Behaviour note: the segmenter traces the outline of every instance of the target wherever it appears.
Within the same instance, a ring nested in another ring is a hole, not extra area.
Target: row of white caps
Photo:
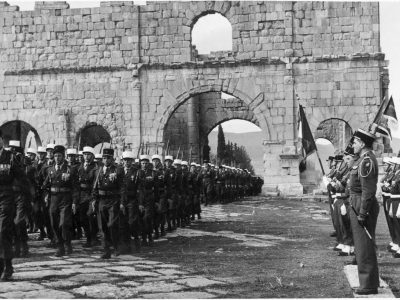
[[[400,165],[400,157],[383,157],[383,163],[391,164],[395,164]]]

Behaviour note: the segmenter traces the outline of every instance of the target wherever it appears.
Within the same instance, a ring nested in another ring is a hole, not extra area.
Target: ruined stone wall
[[[187,100],[206,92],[224,92],[242,101],[253,115],[246,116],[259,125],[265,135],[264,146],[265,183],[286,193],[299,186],[297,144],[297,94],[305,109],[313,133],[323,120],[334,118],[345,120],[353,129],[366,126],[372,119],[378,108],[383,91],[379,75],[386,65],[379,43],[379,4],[375,2],[259,2],[241,1],[177,2],[148,2],[143,6],[136,6],[131,2],[102,2],[100,7],[73,9],[65,2],[37,2],[34,11],[18,11],[18,7],[0,1],[0,125],[13,120],[23,120],[35,128],[43,142],[55,139],[57,143],[71,144],[79,131],[89,122],[96,122],[108,131],[116,144],[131,143],[136,150],[142,141],[157,143],[164,141],[166,124]],[[204,58],[196,55],[191,45],[191,31],[198,18],[208,13],[219,13],[226,17],[232,25],[232,50],[229,55]],[[214,120],[206,120],[209,127]],[[214,115],[219,116],[216,106]]]

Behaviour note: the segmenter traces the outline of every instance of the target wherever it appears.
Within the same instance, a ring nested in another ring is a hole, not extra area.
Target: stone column
[[[187,150],[189,154],[191,148],[192,146],[192,160],[199,162],[200,141],[199,140],[199,101],[197,96],[191,97],[188,101],[187,110],[187,114],[188,124],[187,122],[188,130],[188,141]]]

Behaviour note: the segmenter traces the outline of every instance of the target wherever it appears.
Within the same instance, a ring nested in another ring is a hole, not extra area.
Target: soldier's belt
[[[119,192],[117,191],[111,191],[99,190],[99,195],[102,196],[114,196],[119,195]]]
[[[91,187],[91,185],[89,184],[80,184],[80,188],[83,189],[90,189]]]
[[[391,197],[393,199],[400,199],[400,194],[392,194]]]
[[[71,189],[70,188],[60,187],[51,187],[50,189],[51,193],[64,193],[71,192]]]

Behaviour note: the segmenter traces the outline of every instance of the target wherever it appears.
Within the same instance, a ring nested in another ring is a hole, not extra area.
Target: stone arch
[[[164,131],[169,120],[178,107],[180,106],[190,98],[203,93],[212,92],[223,92],[241,100],[249,107],[249,110],[253,111],[254,115],[259,127],[264,131],[266,140],[271,140],[272,137],[276,137],[276,134],[274,130],[270,125],[267,119],[268,115],[269,115],[268,110],[263,102],[264,98],[264,94],[262,92],[254,98],[252,98],[247,94],[235,88],[230,87],[229,81],[217,84],[207,85],[201,85],[193,87],[190,89],[183,92],[174,99],[175,101],[166,107],[158,123],[156,134],[156,142],[163,141],[164,135]]]
[[[213,30],[217,31],[223,29],[224,29],[223,33],[219,32],[218,36],[222,42],[230,42],[230,49],[214,49],[210,52],[223,52],[232,51],[233,45],[233,26],[230,20],[225,16],[219,12],[213,11],[206,11],[198,15],[194,18],[190,26],[190,44],[192,51],[192,58],[198,54],[203,55],[208,55],[205,53],[199,52],[202,45],[198,43],[194,44],[194,39],[195,33],[202,30],[201,26],[205,24],[199,21],[202,19],[214,15],[216,21],[219,16],[220,18],[217,29],[214,25]],[[227,35],[230,34],[230,37]],[[203,41],[204,43],[207,41]]]
[[[28,123],[24,121],[18,120],[12,120],[14,121],[9,121],[0,126],[0,130],[2,131],[5,144],[7,145],[10,140],[18,140],[21,142],[21,146],[24,148],[32,147],[35,148],[42,145],[40,137],[37,131],[33,126]]]
[[[76,136],[76,141],[78,145],[79,149],[81,149],[85,146],[89,146],[94,147],[99,144],[102,143],[110,143],[111,141],[111,137],[109,133],[103,126],[98,124],[95,122],[91,122],[79,130]]]
[[[329,118],[319,123],[318,127],[316,129],[314,136],[315,139],[322,138],[326,139],[332,143],[336,151],[344,150],[353,133],[352,129],[348,122],[344,121],[343,119],[335,118]]]

